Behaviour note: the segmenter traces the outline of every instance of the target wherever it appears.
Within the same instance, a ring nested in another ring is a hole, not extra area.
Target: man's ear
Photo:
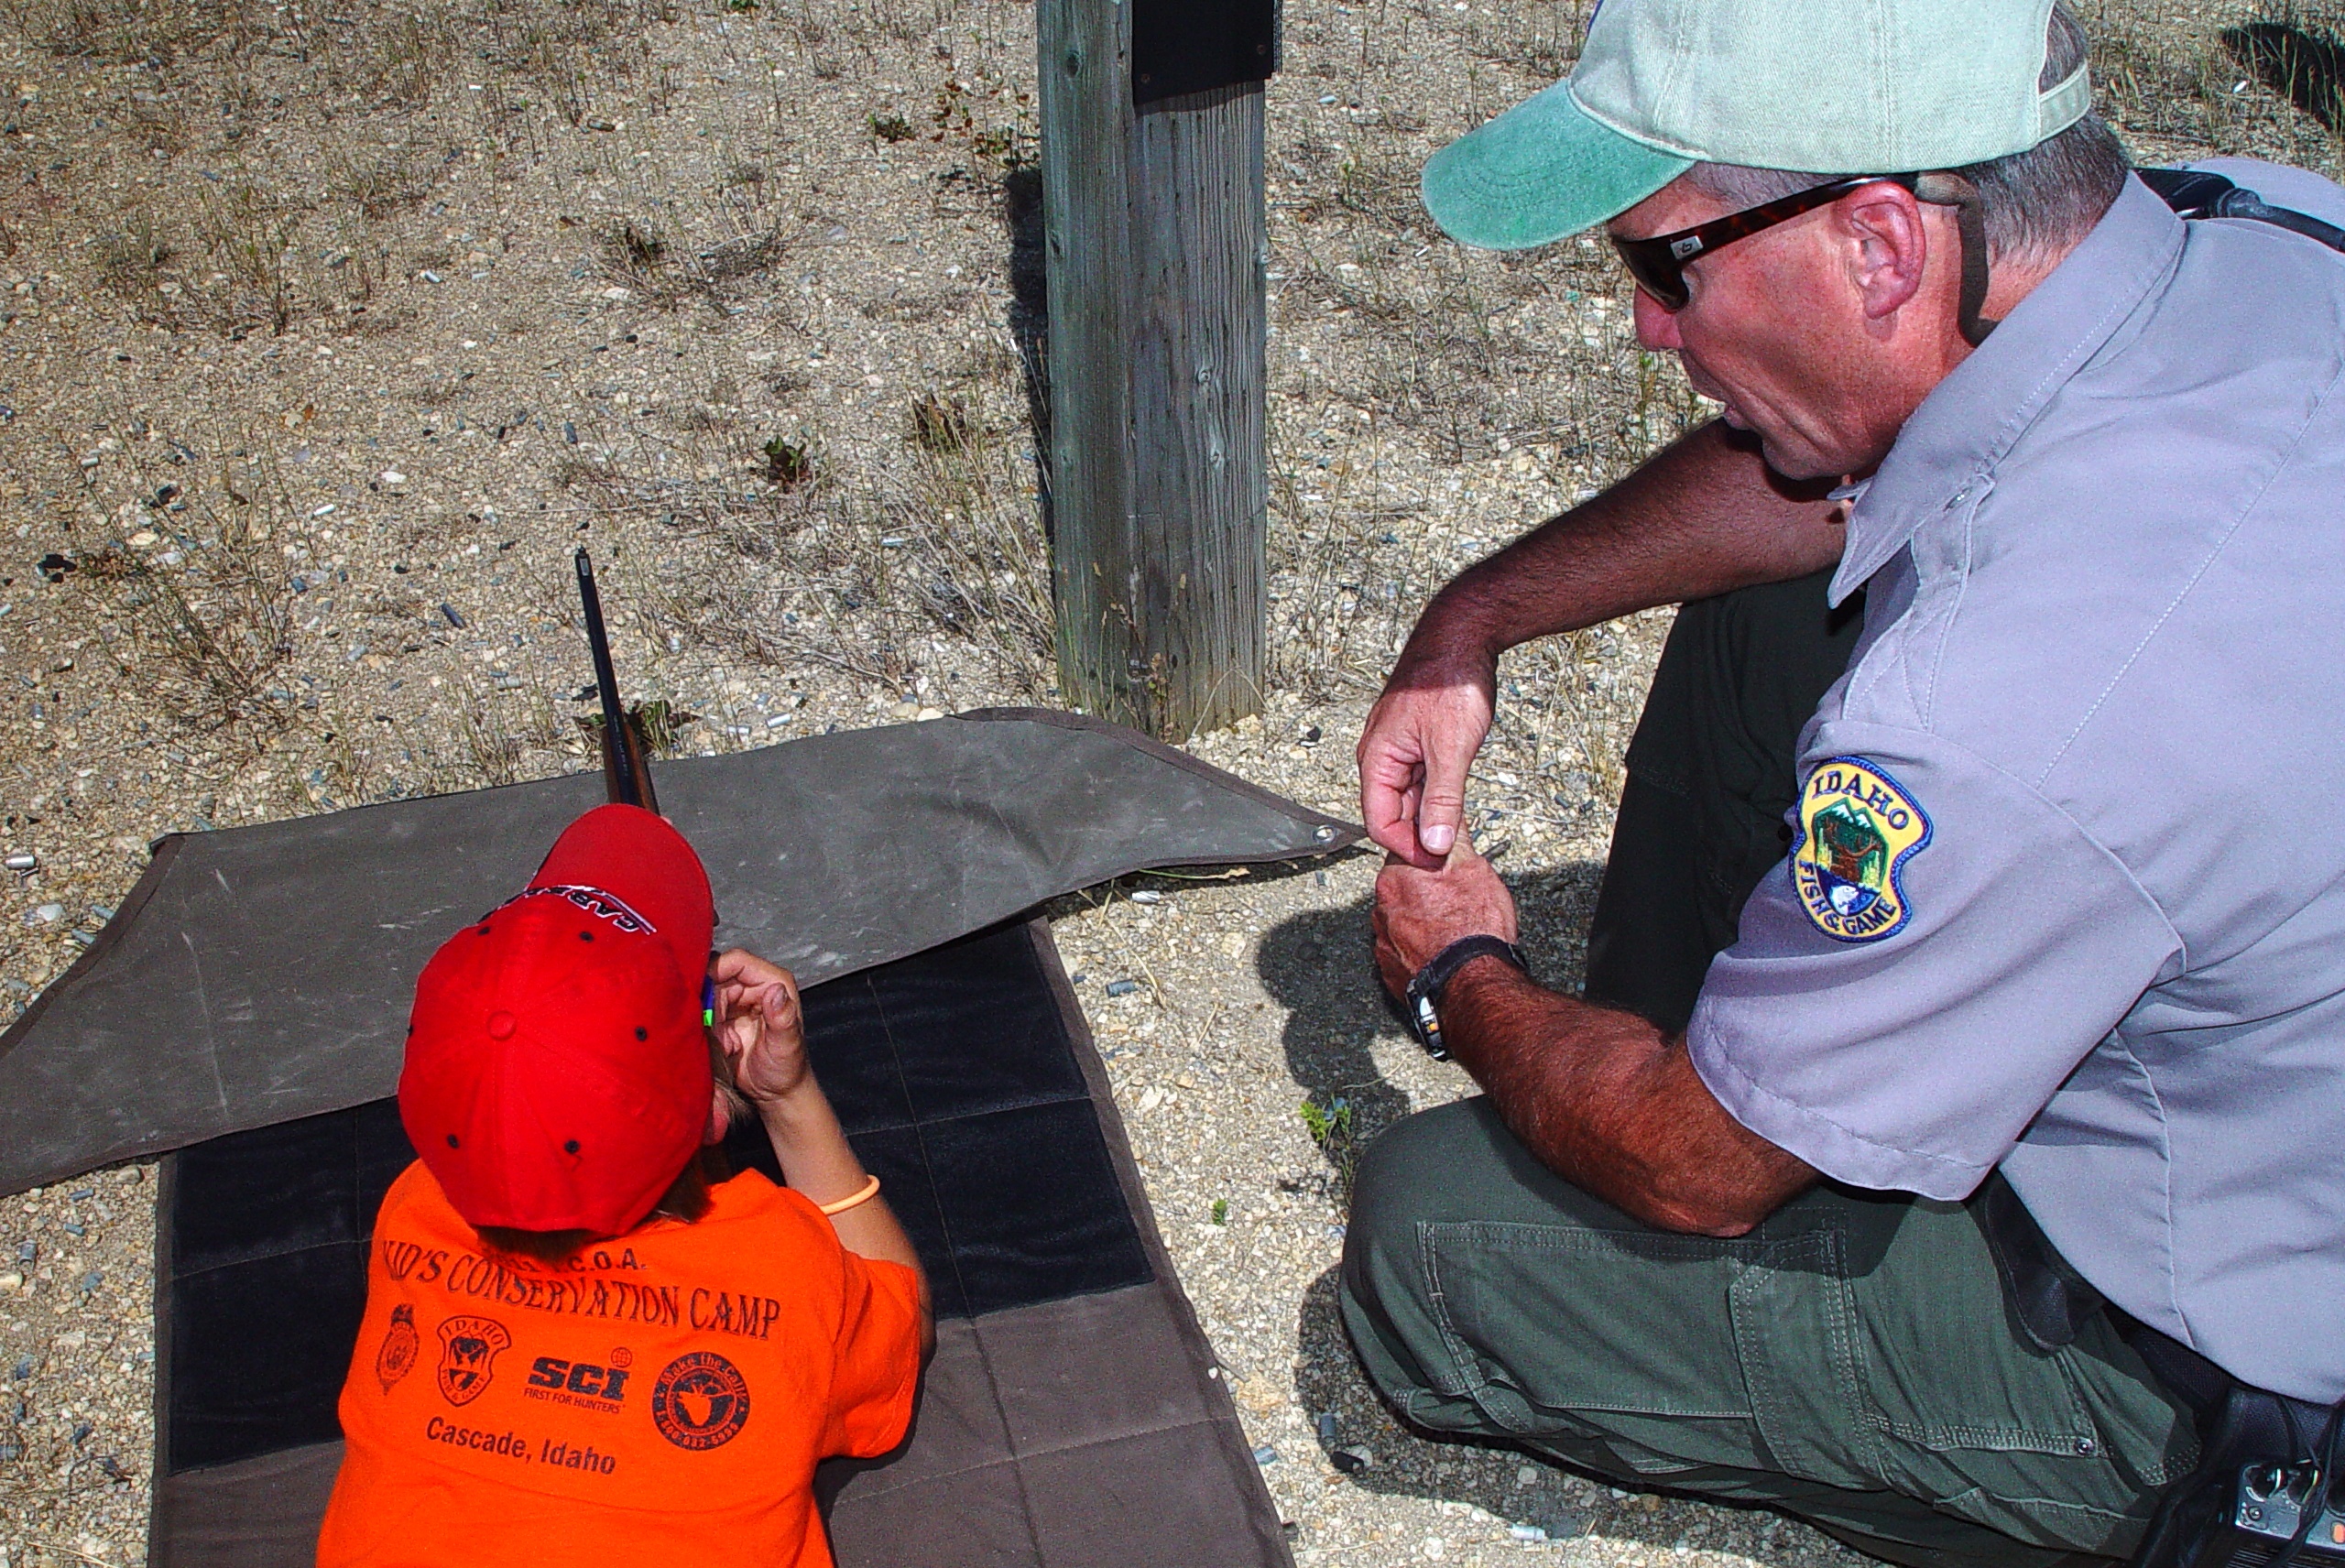
[[[728,1134],[732,1114],[732,1104],[722,1081],[713,1084],[711,1105],[703,1138],[704,1146],[714,1146],[723,1143]]]
[[[1903,186],[1882,182],[1859,188],[1835,204],[1836,216],[1851,257],[1851,279],[1860,295],[1868,320],[1886,319],[1912,300],[1922,288],[1929,249],[1929,226],[1921,203]]]

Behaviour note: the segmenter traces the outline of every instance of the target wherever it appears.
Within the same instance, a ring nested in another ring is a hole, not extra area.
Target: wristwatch
[[[1413,1037],[1434,1061],[1450,1060],[1443,1040],[1437,1011],[1441,995],[1456,972],[1475,957],[1495,956],[1527,975],[1529,967],[1519,947],[1494,935],[1478,933],[1450,943],[1414,974],[1407,988],[1402,1015]]]

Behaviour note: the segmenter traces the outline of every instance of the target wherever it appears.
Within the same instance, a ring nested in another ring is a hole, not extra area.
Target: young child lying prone
[[[375,1225],[365,1319],[338,1409],[347,1447],[318,1545],[321,1568],[623,1562],[826,1568],[832,1560],[811,1492],[815,1462],[829,1455],[879,1456],[902,1442],[932,1330],[924,1280],[911,1246],[857,1161],[805,1059],[797,990],[790,974],[739,949],[709,960],[714,916],[706,873],[681,834],[649,811],[616,804],[589,811],[562,833],[527,891],[448,940],[420,976],[398,1092],[402,1121],[420,1157],[390,1187]],[[790,1185],[780,1189],[754,1171],[725,1178],[717,1149],[732,1117],[755,1107]]]

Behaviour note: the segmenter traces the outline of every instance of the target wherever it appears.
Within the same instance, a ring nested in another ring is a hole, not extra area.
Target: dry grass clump
[[[572,495],[603,528],[657,525],[658,562],[638,606],[657,637],[716,650],[726,662],[785,669],[815,664],[899,691],[947,645],[983,667],[988,688],[1020,700],[1044,700],[1055,683],[1050,575],[1028,448],[992,428],[966,397],[924,393],[906,409],[902,448],[884,463],[848,472],[827,459],[811,437],[775,436],[762,442],[736,420],[690,419],[675,439],[656,440],[638,430],[627,449],[567,461],[559,474]],[[1015,384],[994,384],[994,402],[1015,397]]]
[[[293,655],[295,637],[289,559],[308,561],[298,523],[264,448],[256,459],[241,448],[213,471],[189,448],[148,434],[127,441],[109,436],[85,471],[93,540],[76,552],[70,579],[85,602],[92,633],[126,681],[177,727],[201,735],[234,735],[256,748],[284,726],[295,704],[290,693],[274,684]]]
[[[0,9],[0,23],[57,54],[83,57],[112,64],[165,64],[230,39],[242,40],[250,36],[257,25],[240,0],[12,0]]]
[[[2286,4],[2222,8],[2197,26],[2182,27],[2114,0],[2087,5],[2085,18],[2094,42],[2092,68],[2105,114],[2120,127],[2138,158],[2148,163],[2219,153],[2263,157],[2335,177],[2345,163],[2345,147],[2340,147],[2340,82],[2345,17]]]

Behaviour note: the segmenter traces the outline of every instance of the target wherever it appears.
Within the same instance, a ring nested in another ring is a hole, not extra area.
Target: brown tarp
[[[446,932],[519,889],[563,824],[604,797],[598,773],[361,808],[246,829],[169,837],[94,946],[0,1037],[0,1195],[120,1160],[379,1099],[394,1089],[414,975]],[[805,738],[765,749],[660,764],[660,802],[707,863],[718,903],[720,944],[749,946],[816,983],[919,952],[1031,909],[1053,896],[1151,866],[1273,861],[1321,854],[1356,841],[1358,832],[1119,727],[1044,710],[989,710],[949,720]]]

